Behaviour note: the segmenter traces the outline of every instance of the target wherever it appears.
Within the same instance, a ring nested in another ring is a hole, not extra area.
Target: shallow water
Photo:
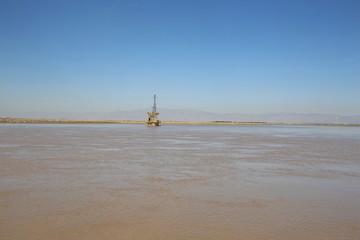
[[[360,128],[352,127],[284,126],[218,126],[166,125],[153,129],[142,125],[88,125],[0,124],[0,239],[18,240],[23,239],[152,239],[156,240],[203,239],[360,239]]]

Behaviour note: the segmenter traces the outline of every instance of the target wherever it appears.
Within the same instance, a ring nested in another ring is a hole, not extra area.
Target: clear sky
[[[281,112],[306,113],[327,113],[345,115],[360,115],[360,1],[356,0],[160,0],[0,0],[0,116],[12,112],[35,111],[67,111],[71,112],[129,110],[151,108],[153,93],[157,94],[159,108],[182,109],[194,109],[222,113],[258,113]]]

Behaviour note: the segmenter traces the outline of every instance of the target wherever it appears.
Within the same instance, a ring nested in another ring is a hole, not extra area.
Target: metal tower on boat
[[[159,113],[157,112],[156,107],[156,95],[154,95],[154,104],[153,102],[152,112],[148,112],[148,117],[147,126],[153,127],[161,125],[160,124],[160,120],[158,118]]]

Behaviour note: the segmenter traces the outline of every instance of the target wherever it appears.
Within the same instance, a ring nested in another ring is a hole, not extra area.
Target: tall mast
[[[154,94],[154,98],[153,109],[152,111],[154,115],[157,113],[156,110],[156,94]]]

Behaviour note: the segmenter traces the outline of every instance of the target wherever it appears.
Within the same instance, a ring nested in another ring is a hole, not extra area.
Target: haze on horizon
[[[158,0],[151,1],[139,0],[56,0],[52,1],[40,0],[0,1],[0,116],[25,112],[101,112],[150,108],[153,94],[158,95],[158,104],[167,109],[195,109],[218,113],[267,113],[271,112],[322,113],[344,115],[360,115],[360,14],[360,2],[355,0],[307,0],[279,1],[191,0],[172,1]]]

